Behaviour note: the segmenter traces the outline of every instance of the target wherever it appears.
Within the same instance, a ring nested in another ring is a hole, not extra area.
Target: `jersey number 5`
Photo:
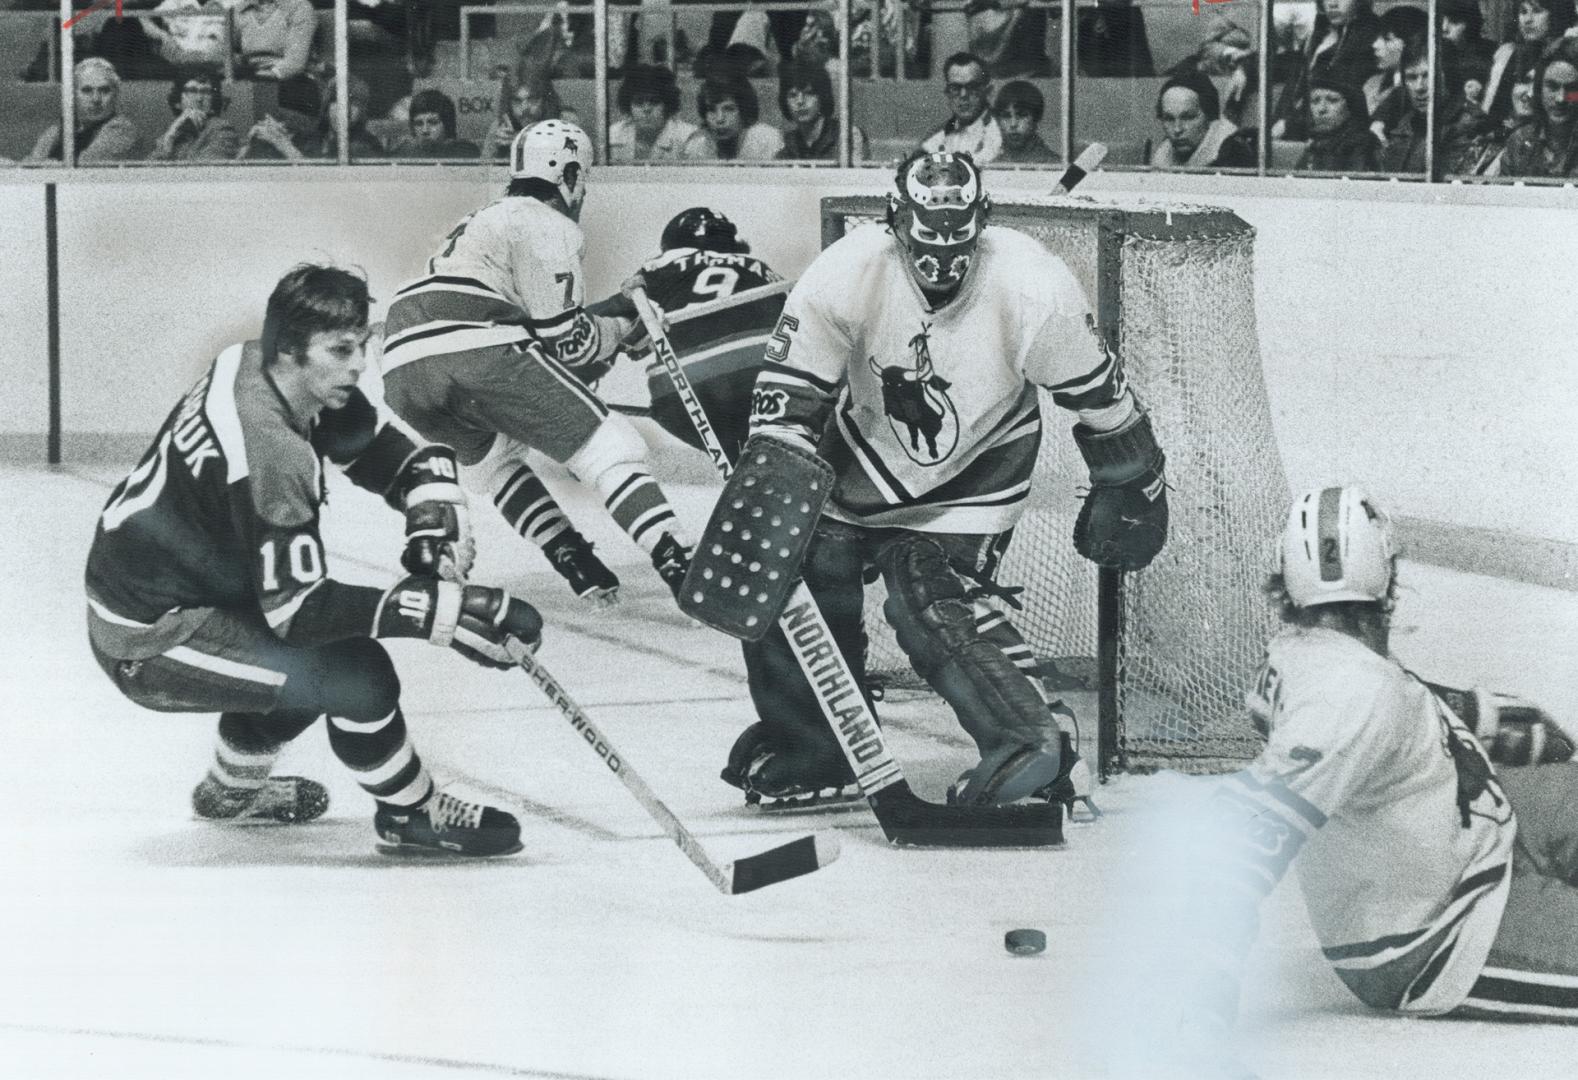
[[[765,357],[769,362],[782,363],[787,359],[791,344],[789,335],[798,328],[798,320],[790,315],[782,314],[765,350]]]

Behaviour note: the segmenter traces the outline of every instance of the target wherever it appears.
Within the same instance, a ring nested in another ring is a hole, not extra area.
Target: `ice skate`
[[[690,551],[685,547],[671,534],[665,534],[653,550],[651,558],[653,567],[675,596],[677,600],[690,564]]]
[[[380,803],[375,814],[374,825],[379,837],[379,851],[389,854],[432,854],[483,857],[509,855],[521,850],[519,822],[512,814],[482,802],[465,799],[443,791],[436,791],[421,806],[406,808]]]
[[[575,529],[567,529],[547,543],[543,550],[556,572],[565,579],[576,596],[599,608],[613,607],[618,601],[619,578],[594,554],[594,545]]]
[[[199,783],[192,793],[192,805],[195,817],[202,820],[248,825],[281,824],[301,824],[315,820],[326,812],[329,802],[326,789],[315,781],[296,776],[269,777],[261,787],[235,787],[226,785],[210,774]]]
[[[820,747],[813,750],[784,750],[763,722],[756,722],[739,737],[719,778],[744,792],[746,805],[764,811],[777,812],[829,808],[861,801],[863,797],[851,771],[835,747]]]

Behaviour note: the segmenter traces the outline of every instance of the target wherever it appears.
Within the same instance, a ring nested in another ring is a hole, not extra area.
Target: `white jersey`
[[[752,429],[774,428],[817,444],[839,475],[829,514],[859,524],[955,533],[998,533],[1013,526],[1023,510],[1042,430],[1037,385],[1051,390],[1054,403],[1077,412],[1100,431],[1126,420],[1130,407],[1120,366],[1099,338],[1082,289],[1065,263],[1023,232],[992,225],[983,230],[973,262],[956,297],[935,311],[909,273],[908,254],[882,225],[856,228],[821,254],[796,283],[772,339],[753,403]]]
[[[399,289],[386,321],[384,354],[386,368],[438,353],[453,353],[508,343],[530,337],[540,340],[556,360],[573,367],[610,356],[628,327],[585,311],[582,266],[584,239],[580,225],[552,206],[531,197],[504,197],[467,216],[448,235],[438,253],[428,260],[426,275]]]
[[[1514,814],[1481,746],[1464,723],[1417,678],[1350,635],[1326,628],[1288,629],[1273,640],[1248,704],[1258,724],[1269,727],[1269,745],[1247,770],[1228,779],[1217,794],[1238,812],[1245,827],[1231,876],[1237,884],[1249,883],[1259,897],[1269,893],[1295,856],[1306,905],[1325,956],[1354,994],[1373,1007],[1428,1014],[1444,1013],[1461,1003],[1484,965],[1506,903],[1516,826]]]

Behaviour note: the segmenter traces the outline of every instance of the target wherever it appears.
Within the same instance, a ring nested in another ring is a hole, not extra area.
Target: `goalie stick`
[[[712,859],[698,841],[615,748],[568,693],[525,646],[512,639],[505,646],[512,659],[526,672],[554,705],[692,863],[704,873],[721,892],[735,896],[819,870],[836,860],[841,850],[837,835],[808,834],[776,847],[721,865]]]
[[[1108,149],[1104,143],[1093,142],[1070,164],[1052,190],[1052,195],[1059,196],[1066,195],[1088,175],[1099,167],[1107,155]]]
[[[795,657],[813,688],[817,688],[818,703],[888,842],[901,846],[1046,846],[1062,844],[1062,808],[1057,802],[1003,806],[960,806],[929,802],[915,794],[887,747],[876,718],[861,694],[845,695],[836,712],[823,689],[859,685],[840,650],[834,646],[831,631],[805,583],[797,581],[779,620]],[[731,471],[728,459],[669,341],[662,319],[643,290],[636,289],[631,294],[656,356],[664,368],[717,469],[726,479]]]

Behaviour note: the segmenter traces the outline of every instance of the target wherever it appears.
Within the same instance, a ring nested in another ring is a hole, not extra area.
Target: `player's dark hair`
[[[1301,607],[1294,603],[1288,591],[1284,576],[1279,572],[1270,573],[1262,586],[1262,591],[1277,608],[1280,620],[1285,624],[1307,628],[1326,622],[1335,616],[1345,625],[1356,629],[1377,619],[1388,620],[1396,602],[1397,580],[1394,561],[1394,568],[1386,599],[1382,601],[1345,601]]]
[[[265,366],[272,364],[280,353],[288,353],[300,359],[314,333],[364,329],[368,323],[370,300],[366,279],[359,274],[333,266],[303,263],[293,267],[278,282],[268,300],[261,338]]]
[[[532,197],[544,202],[562,201],[562,195],[557,186],[550,181],[536,177],[511,179],[506,191],[506,197]]]

